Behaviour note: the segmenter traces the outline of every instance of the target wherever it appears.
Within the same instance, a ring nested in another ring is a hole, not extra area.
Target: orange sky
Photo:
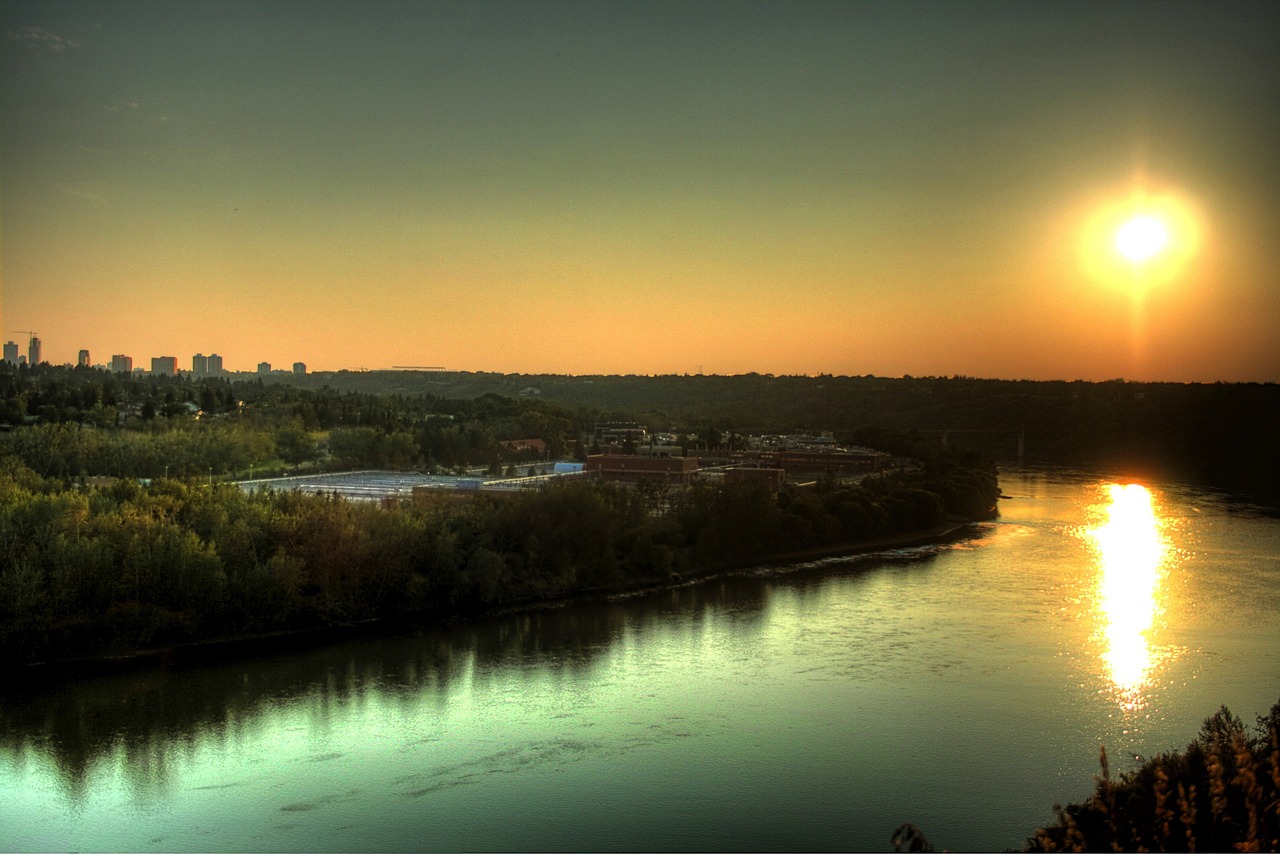
[[[67,363],[86,347],[97,364],[123,352],[145,367],[152,356],[218,352],[233,371],[303,361],[313,370],[410,365],[531,373],[809,373],[1280,382],[1280,117],[1276,112],[1278,14],[1272,4],[826,3],[280,3],[7,3],[0,7],[4,45],[1,84],[4,337],[26,344],[18,329],[39,331],[46,360]],[[1141,288],[1096,224],[1139,194],[1178,212],[1168,270],[1149,269]]]

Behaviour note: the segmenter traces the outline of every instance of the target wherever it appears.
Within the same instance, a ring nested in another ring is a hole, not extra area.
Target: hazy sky
[[[121,352],[148,366],[150,356],[219,352],[230,370],[305,361],[312,370],[409,365],[532,373],[799,373],[951,375],[1043,379],[1280,380],[1280,3],[1199,2],[463,2],[11,2],[0,0],[4,337],[26,345],[22,329],[39,331],[48,361],[72,361],[86,347],[98,364]],[[1169,250],[1138,269],[1117,254],[1110,238],[1127,213],[1150,207],[1169,225]]]

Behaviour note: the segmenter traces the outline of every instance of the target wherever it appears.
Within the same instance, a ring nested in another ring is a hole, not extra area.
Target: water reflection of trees
[[[520,613],[436,630],[338,643],[315,649],[184,669],[158,668],[14,690],[0,708],[0,747],[21,765],[29,761],[49,761],[70,801],[81,802],[96,771],[117,761],[131,789],[141,793],[168,787],[177,759],[203,744],[222,748],[245,739],[277,708],[305,704],[313,727],[325,729],[338,708],[376,695],[385,702],[402,703],[406,714],[444,706],[451,683],[470,675],[483,681],[511,668],[585,678],[620,638],[639,639],[654,632],[677,630],[700,636],[710,621],[731,613],[735,631],[760,626],[771,581],[764,578],[728,577],[644,595]]]

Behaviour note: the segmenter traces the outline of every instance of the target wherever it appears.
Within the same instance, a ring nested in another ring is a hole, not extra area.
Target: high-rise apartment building
[[[41,340],[33,334],[29,339],[28,360],[28,364],[32,366],[40,364],[41,360]]]
[[[177,362],[176,357],[169,356],[151,358],[151,374],[156,375],[175,376],[177,373]]]
[[[17,342],[9,341],[4,344],[3,354],[3,358],[6,363],[16,366],[19,361],[19,348]]]
[[[192,372],[195,377],[216,377],[222,375],[222,359],[217,353],[206,356],[200,353],[193,356],[192,365]]]
[[[134,368],[131,356],[117,354],[112,356],[111,363],[111,372],[130,374]]]
[[[307,372],[307,367],[305,363],[301,362],[294,362],[292,368],[292,372],[297,375],[306,374]]]
[[[82,349],[79,351],[77,364],[78,366],[87,367],[91,366],[90,353],[88,349]]]
[[[271,373],[272,367],[269,362],[260,362],[257,367],[257,373],[262,374],[267,374]]]

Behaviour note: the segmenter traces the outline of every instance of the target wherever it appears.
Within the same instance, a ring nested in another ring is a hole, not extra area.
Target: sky
[[[1269,2],[682,2],[77,2],[0,0],[0,204],[3,337],[26,347],[26,330],[38,331],[46,361],[73,362],[84,347],[98,365],[120,352],[149,367],[151,357],[219,353],[230,371],[305,362],[312,371],[424,365],[462,371],[587,374],[849,374],[1197,382],[1280,381],[1280,51],[1280,4]],[[1157,217],[1168,236],[1166,249],[1141,264],[1120,255],[1114,233],[1136,213]]]

